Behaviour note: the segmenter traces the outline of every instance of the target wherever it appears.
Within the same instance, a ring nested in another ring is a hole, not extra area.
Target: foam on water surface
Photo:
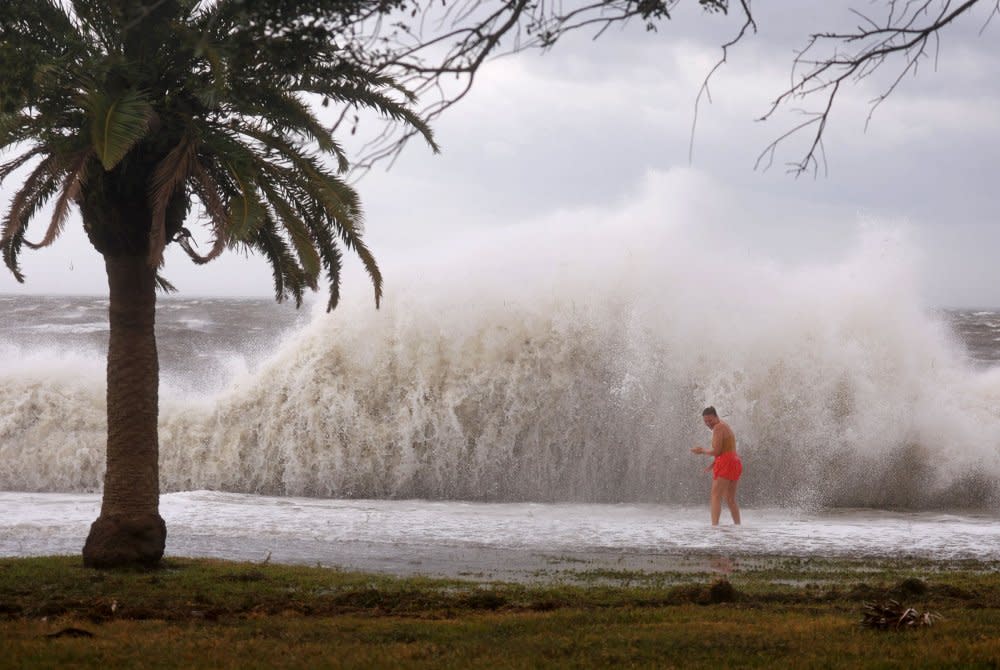
[[[167,555],[220,557],[230,559],[332,565],[352,569],[451,575],[472,572],[507,577],[540,569],[630,566],[642,569],[707,570],[704,557],[790,557],[961,560],[995,561],[1000,540],[1000,519],[993,515],[888,512],[877,510],[840,510],[832,512],[798,512],[782,509],[745,509],[743,527],[707,525],[707,507],[619,504],[478,503],[411,500],[327,500],[196,491],[163,495],[161,512],[168,525]],[[77,553],[100,507],[97,494],[0,494],[0,557]]]
[[[688,450],[709,440],[700,420],[701,407],[714,403],[734,428],[746,468],[740,497],[758,507],[825,509],[867,507],[997,510],[1000,475],[1000,369],[974,367],[946,322],[921,305],[906,242],[891,230],[871,229],[861,235],[856,251],[838,264],[780,269],[701,240],[696,228],[633,220],[627,213],[596,225],[513,228],[396,263],[384,306],[377,312],[356,292],[333,315],[320,312],[282,340],[256,349],[237,342],[264,318],[252,315],[251,304],[213,300],[162,303],[173,316],[162,322],[160,345],[165,362],[160,415],[161,479],[164,492],[206,489],[273,495],[352,498],[614,503],[701,504],[706,487],[702,460]],[[90,350],[43,354],[43,344],[17,341],[0,364],[0,490],[98,491],[103,477],[104,411],[103,361]],[[211,336],[183,326],[211,320]]]

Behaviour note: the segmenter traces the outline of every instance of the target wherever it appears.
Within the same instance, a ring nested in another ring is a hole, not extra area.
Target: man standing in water
[[[715,456],[712,466],[713,478],[710,501],[711,521],[713,526],[718,526],[721,513],[721,502],[725,499],[735,525],[741,524],[740,512],[736,500],[737,483],[742,472],[742,463],[736,452],[736,442],[734,433],[728,424],[720,420],[714,407],[708,406],[702,413],[704,423],[712,432],[711,450],[700,447],[691,448],[692,453]]]

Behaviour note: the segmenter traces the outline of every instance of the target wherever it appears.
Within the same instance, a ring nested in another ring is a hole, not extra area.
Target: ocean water
[[[310,304],[298,311],[265,299],[160,298],[157,331],[161,360],[161,481],[170,552],[251,558],[271,552],[285,560],[385,564],[396,570],[412,551],[417,564],[433,565],[443,552],[670,552],[738,546],[751,553],[991,557],[997,545],[1000,492],[1000,311],[937,309],[920,302],[915,268],[905,256],[886,258],[884,234],[862,239],[854,254],[837,264],[788,270],[733,256],[708,273],[696,245],[670,232],[634,231],[624,239],[640,240],[610,255],[600,234],[557,230],[542,235],[509,232],[396,266],[384,307],[376,312],[361,288],[331,315]],[[103,473],[105,298],[0,296],[0,526],[0,556],[77,550],[96,512]],[[747,524],[734,539],[705,527],[706,463],[688,450],[709,440],[699,410],[715,404],[735,430],[746,469],[739,486]]]

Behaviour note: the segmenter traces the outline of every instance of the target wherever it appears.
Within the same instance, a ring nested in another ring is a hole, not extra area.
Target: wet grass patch
[[[597,574],[591,583],[481,583],[459,580],[395,577],[317,568],[172,558],[156,571],[99,572],[83,568],[78,558],[0,559],[0,636],[5,642],[4,661],[16,667],[99,667],[141,665],[148,667],[608,667],[775,667],[785,665],[835,667],[891,666],[942,667],[990,666],[1000,663],[1000,641],[994,631],[1000,616],[1000,573],[984,563],[943,570],[885,563],[858,572],[848,563],[741,566],[728,574]],[[859,626],[863,602],[888,596],[945,617],[924,630],[883,632]],[[607,585],[606,577],[629,585]]]

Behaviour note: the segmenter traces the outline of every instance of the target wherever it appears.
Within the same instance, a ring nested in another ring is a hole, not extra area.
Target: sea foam
[[[389,278],[384,305],[376,312],[354,278],[344,304],[331,314],[318,312],[251,372],[240,373],[223,391],[206,396],[162,388],[160,421],[161,479],[165,491],[205,489],[299,496],[455,499],[490,501],[695,502],[705,497],[707,459],[690,454],[690,446],[709,443],[699,410],[712,403],[734,428],[745,467],[740,496],[750,504],[856,507],[996,508],[1000,462],[1000,371],[973,369],[949,328],[921,302],[911,246],[900,231],[872,225],[860,231],[855,249],[839,262],[785,267],[743,256],[686,225],[649,220],[627,210],[617,215],[588,214],[497,231],[382,263]],[[93,360],[43,363],[30,355],[0,366],[0,490],[94,491],[102,484],[104,374]]]

